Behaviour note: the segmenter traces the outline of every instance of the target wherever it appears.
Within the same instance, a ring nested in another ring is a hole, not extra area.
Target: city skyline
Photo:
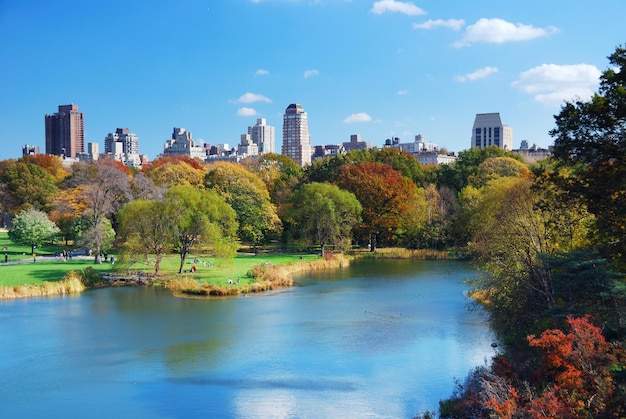
[[[300,103],[307,112],[312,145],[341,144],[355,134],[381,148],[386,139],[396,137],[408,143],[418,134],[452,152],[470,149],[474,115],[482,113],[500,113],[503,123],[515,130],[513,149],[523,141],[546,148],[553,143],[548,133],[564,99],[587,98],[598,89],[598,77],[608,66],[607,56],[625,40],[616,30],[626,10],[623,0],[609,0],[600,7],[585,1],[505,3],[489,0],[450,5],[431,1],[267,0],[201,0],[88,3],[71,0],[61,9],[53,3],[10,0],[0,3],[0,38],[11,41],[0,43],[0,160],[20,157],[23,145],[46,146],[43,118],[61,104],[77,103],[85,116],[85,143],[103,143],[103,138],[118,127],[127,127],[141,139],[140,152],[152,159],[161,153],[172,127],[184,127],[193,132],[196,142],[237,144],[241,134],[259,118],[280,130],[284,108],[291,103]],[[123,22],[125,30],[111,29]]]

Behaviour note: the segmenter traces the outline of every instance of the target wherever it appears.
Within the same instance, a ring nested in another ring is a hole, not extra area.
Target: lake
[[[153,288],[111,288],[87,291],[77,296],[0,301],[0,417],[93,418],[324,418],[333,417],[378,418],[408,418],[427,410],[437,410],[438,401],[451,395],[455,381],[495,354],[491,344],[494,338],[482,310],[469,311],[465,282],[477,273],[464,261],[359,261],[344,270],[304,275],[296,278],[297,287],[266,294],[223,299],[191,299],[174,297],[164,290]]]

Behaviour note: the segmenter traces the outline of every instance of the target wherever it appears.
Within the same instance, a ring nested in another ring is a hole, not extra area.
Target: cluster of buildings
[[[96,160],[103,155],[110,156],[126,165],[138,167],[148,162],[148,157],[139,153],[139,138],[127,128],[118,128],[104,138],[104,150],[101,154],[98,143],[88,143],[85,150],[84,115],[75,104],[58,106],[58,112],[45,116],[45,153],[60,156],[69,161],[84,160]],[[249,126],[246,134],[242,134],[238,145],[232,148],[227,144],[211,145],[194,141],[191,133],[184,128],[174,128],[170,139],[164,142],[162,156],[183,155],[209,162],[218,160],[237,161],[247,158],[275,152],[275,128],[267,124],[266,118],[259,118],[254,126]],[[308,116],[300,104],[294,103],[287,106],[283,118],[281,154],[288,156],[301,166],[309,165],[313,159],[328,157],[354,150],[361,150],[373,147],[370,142],[363,141],[359,134],[351,135],[350,140],[341,144],[312,146],[308,125]],[[485,113],[476,115],[472,131],[471,146],[479,148],[495,146],[521,154],[525,160],[530,162],[539,160],[548,156],[550,151],[533,146],[529,148],[527,141],[523,141],[520,149],[514,151],[512,128],[502,123],[499,113]],[[457,160],[454,154],[441,151],[436,143],[427,142],[420,133],[413,142],[402,143],[398,137],[386,140],[383,147],[398,148],[417,157],[422,165],[447,164]],[[23,155],[39,154],[39,148],[26,145],[23,149]]]

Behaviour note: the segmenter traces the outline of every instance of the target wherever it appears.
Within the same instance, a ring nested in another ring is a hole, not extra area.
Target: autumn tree
[[[233,257],[237,247],[235,239],[237,228],[236,215],[234,211],[217,192],[203,189],[199,189],[189,185],[171,187],[165,194],[164,199],[166,216],[173,221],[173,238],[172,247],[180,257],[179,273],[183,272],[185,260],[190,251],[200,244],[211,245],[215,254],[222,257]]]
[[[57,191],[57,187],[54,179],[50,173],[41,167],[23,159],[17,161],[13,160],[7,160],[0,162],[0,196],[3,210],[10,213],[16,213],[23,209],[34,208],[46,212],[51,209],[51,202]]]
[[[95,252],[95,264],[101,263],[101,253],[103,245],[108,236],[110,221],[109,217],[130,199],[129,169],[120,163],[110,159],[101,159],[94,162],[83,162],[72,165],[72,174],[67,180],[67,187],[81,187],[82,192],[81,199],[86,208],[86,215],[89,219],[80,223],[80,235],[90,246]]]
[[[198,167],[189,161],[176,159],[164,159],[153,164],[142,172],[152,180],[157,187],[166,187],[182,185],[203,186],[205,173],[203,169]]]
[[[504,177],[529,176],[529,171],[527,165],[520,161],[510,157],[503,157],[491,157],[486,159],[477,166],[476,173],[470,175],[469,182],[472,186],[480,187],[493,180]]]
[[[234,210],[237,216],[239,238],[256,246],[263,244],[273,237],[279,237],[281,230],[281,222],[277,214],[275,206],[270,202],[270,196],[264,183],[256,176],[238,164],[228,163],[219,163],[208,166],[205,181],[206,188],[216,190]]]
[[[351,242],[352,228],[360,223],[362,207],[356,197],[350,192],[342,190],[337,186],[326,183],[313,183],[303,185],[291,196],[292,204],[289,216],[293,219],[299,235],[304,238],[320,245],[322,258],[325,254],[326,245],[339,245],[343,248],[347,248]]]
[[[585,199],[590,212],[596,216],[599,233],[597,238],[604,255],[615,261],[622,270],[626,270],[626,189],[625,185],[626,173],[626,48],[619,46],[609,57],[610,68],[601,75],[599,92],[588,101],[578,100],[564,104],[559,114],[555,116],[556,127],[549,133],[555,140],[553,154],[559,163],[559,167],[571,171],[576,175],[568,177],[568,182],[563,184],[568,190],[581,196]],[[554,176],[555,181],[561,180],[560,176]]]
[[[51,221],[47,217],[45,213],[34,208],[30,208],[16,215],[13,220],[13,225],[8,234],[9,238],[14,242],[19,244],[30,245],[32,254],[35,254],[35,248],[51,241],[58,235],[59,231],[58,227]]]
[[[453,192],[448,188],[444,186],[437,188],[433,184],[429,184],[424,188],[425,202],[424,213],[425,215],[422,227],[420,230],[420,241],[423,247],[428,247],[434,249],[438,249],[445,244],[450,233],[450,229],[457,211],[457,200]]]
[[[69,175],[69,171],[64,167],[62,158],[56,155],[44,154],[38,154],[36,155],[31,155],[23,157],[21,160],[38,166],[50,173],[55,183],[57,184],[64,180]]]
[[[131,181],[130,186],[131,194],[133,199],[142,199],[146,200],[161,199],[166,189],[164,186],[158,187],[152,179],[142,172],[139,172],[134,175]]]
[[[538,337],[532,335],[528,337],[529,346],[541,349],[544,364],[540,373],[543,383],[548,383],[539,396],[531,399],[526,406],[526,412],[535,417],[552,405],[557,406],[560,411],[565,412],[572,417],[612,417],[606,409],[616,388],[610,373],[617,360],[610,345],[601,333],[601,329],[590,323],[588,316],[577,318],[570,316],[567,320],[570,331],[566,333],[559,329],[546,330]]]
[[[249,171],[257,175],[265,184],[267,189],[270,194],[271,201],[278,207],[287,201],[291,193],[300,182],[303,175],[303,169],[289,157],[285,155],[272,153],[268,153],[260,156],[256,159],[246,159],[243,164]]]
[[[572,250],[571,232],[561,230],[554,220],[563,217],[572,217],[570,224],[585,232],[587,214],[574,212],[567,213],[553,212],[550,205],[539,206],[540,199],[545,197],[540,189],[534,188],[531,178],[507,177],[489,183],[481,190],[470,216],[471,241],[468,247],[474,256],[483,263],[488,273],[476,283],[486,294],[487,308],[491,314],[494,327],[513,343],[518,343],[539,324],[537,314],[553,308],[557,303],[551,269],[544,256],[558,254]]]
[[[412,181],[390,166],[376,163],[361,163],[342,166],[337,182],[338,186],[353,193],[362,205],[362,222],[357,231],[361,239],[371,246],[371,251],[375,251],[379,242],[387,244],[396,243],[398,230],[404,220],[405,214],[409,212],[411,208],[417,205],[418,196],[417,187]]]
[[[53,201],[53,208],[49,216],[52,221],[56,223],[67,246],[69,240],[74,240],[75,226],[78,219],[84,214],[87,209],[83,196],[86,187],[83,184],[73,188],[61,189],[55,197]]]

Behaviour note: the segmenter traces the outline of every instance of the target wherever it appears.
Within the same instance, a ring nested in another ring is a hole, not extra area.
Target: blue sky
[[[512,2],[484,0],[449,2],[430,0],[212,0],[88,1],[0,0],[0,159],[20,157],[23,144],[44,146],[44,114],[56,112],[58,105],[76,103],[85,114],[86,142],[102,143],[106,134],[126,126],[140,138],[140,151],[153,159],[161,152],[174,127],[185,127],[197,141],[234,146],[259,117],[276,127],[276,153],[282,142],[282,115],[289,104],[299,102],[308,114],[312,144],[341,144],[354,133],[380,147],[386,138],[400,137],[402,142],[412,142],[417,134],[454,152],[470,148],[471,130],[476,113],[500,112],[504,123],[512,127],[515,149],[523,139],[546,148],[552,141],[548,133],[564,99],[587,98],[598,88],[598,76],[608,65],[607,56],[626,41],[624,26],[625,0],[594,1],[566,0]]]

